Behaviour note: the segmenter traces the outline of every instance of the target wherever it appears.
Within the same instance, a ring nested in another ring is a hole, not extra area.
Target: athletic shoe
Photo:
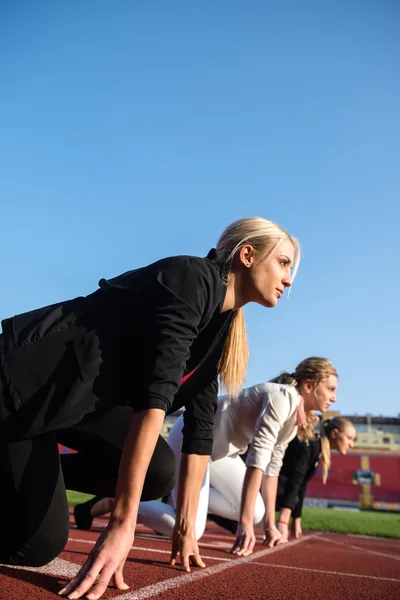
[[[95,496],[86,502],[79,504],[75,505],[74,510],[75,523],[77,528],[83,530],[90,530],[91,526],[92,526],[93,518],[90,513],[91,509],[96,503],[103,498],[100,496]]]

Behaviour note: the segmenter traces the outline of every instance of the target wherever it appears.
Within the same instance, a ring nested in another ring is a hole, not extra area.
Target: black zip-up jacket
[[[316,472],[321,454],[321,442],[320,438],[310,440],[308,444],[302,441],[296,436],[289,444],[285,453],[278,481],[277,502],[276,509],[288,508],[292,510],[292,517],[295,518],[301,517],[304,498],[308,482],[312,479]]]
[[[135,411],[151,408],[160,408],[168,414],[186,406],[185,416],[183,452],[199,454],[212,454],[212,430],[218,395],[217,366],[235,311],[221,312],[226,290],[226,277],[214,259],[215,252],[211,251],[207,258],[185,256],[171,257],[108,280],[100,280],[99,289],[92,294],[29,312],[3,321],[3,334],[0,338],[0,362],[5,391],[6,418],[0,430],[10,439],[25,438],[74,425],[86,414],[95,411],[106,411],[112,405],[127,404]],[[182,376],[196,369],[187,381],[181,385]]]

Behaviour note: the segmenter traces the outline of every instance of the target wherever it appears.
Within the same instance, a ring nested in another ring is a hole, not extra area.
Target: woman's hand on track
[[[278,522],[277,527],[280,533],[281,533],[281,537],[277,543],[275,544],[278,545],[288,542],[289,536],[289,534],[288,525],[283,523]]]
[[[279,545],[282,535],[281,537],[281,532],[279,531],[277,527],[275,527],[271,528],[265,529],[264,540],[264,544],[271,548],[276,545]]]
[[[182,567],[186,572],[190,572],[190,564],[196,567],[205,568],[206,566],[201,557],[199,552],[197,540],[194,532],[187,533],[183,533],[177,529],[175,529],[172,536],[172,548],[170,560],[170,565],[174,566],[176,563],[177,554],[179,553]]]
[[[246,556],[250,555],[253,551],[254,546],[256,542],[256,538],[254,533],[254,529],[253,525],[249,526],[239,523],[237,529],[235,542],[229,552],[235,554],[239,556]]]
[[[72,600],[80,598],[84,595],[89,600],[96,600],[104,594],[112,578],[116,588],[120,590],[126,590],[130,587],[124,582],[123,573],[123,568],[134,539],[134,529],[130,526],[110,523],[98,539],[94,547],[89,554],[86,561],[75,578],[57,593]]]
[[[299,518],[292,519],[291,528],[291,533],[295,539],[300,539],[302,536],[301,517],[297,517]]]

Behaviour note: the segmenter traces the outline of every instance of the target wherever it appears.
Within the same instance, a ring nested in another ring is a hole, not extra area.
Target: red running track
[[[292,600],[400,600],[400,540],[395,540],[331,534],[309,533],[299,540],[269,550],[259,541],[252,556],[240,558],[227,554],[234,537],[210,522],[200,543],[202,556],[207,565],[207,569],[195,569],[189,574],[168,565],[170,546],[169,539],[154,534],[143,526],[139,526],[133,548],[125,565],[125,580],[131,587],[127,593],[110,588],[103,598],[114,598],[120,600],[140,600],[148,598],[160,598],[164,600],[245,600],[249,599]],[[97,519],[93,531],[83,532],[71,526],[70,539],[63,553],[46,567],[25,569],[0,565],[0,600],[55,600],[57,591],[77,572],[105,524],[105,520]]]

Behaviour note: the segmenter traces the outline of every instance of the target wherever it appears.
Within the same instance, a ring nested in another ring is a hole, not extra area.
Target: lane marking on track
[[[166,554],[170,555],[172,551],[167,550],[147,548],[136,546],[131,546],[131,550],[136,550],[146,552]],[[228,558],[208,556],[201,554],[203,559],[219,561],[231,561],[236,560],[233,558]],[[95,543],[94,541],[74,538],[68,538],[68,542],[84,543],[94,545]]]
[[[381,581],[387,581],[400,582],[400,579],[394,578],[375,576],[359,574],[351,573],[347,573],[328,570],[324,570],[292,566],[269,563],[256,562],[257,563],[252,563],[258,566],[262,566],[274,568],[281,568],[286,569],[297,570],[307,572],[319,573],[324,575],[329,574],[329,575],[353,577],[364,578],[376,580]]]
[[[223,539],[227,540],[230,539],[234,540],[235,539],[235,535],[227,532],[226,534],[220,533],[209,532],[206,530],[202,536],[201,539],[207,538],[216,539]]]
[[[188,573],[144,587],[132,592],[129,592],[113,597],[117,600],[143,600],[148,598],[157,597],[161,594],[172,589],[179,588],[197,581],[213,576],[230,568],[243,565],[247,563],[252,562],[264,556],[290,548],[312,538],[317,537],[319,534],[312,534],[290,543],[281,545],[270,549],[270,548],[257,552],[247,557],[241,557],[224,564],[219,564],[199,571]]]
[[[370,539],[383,541],[386,539],[388,539],[392,541],[398,541],[398,538],[384,538],[381,536],[375,536],[363,534],[349,533],[342,533],[330,532],[331,534],[338,535],[343,535],[351,537],[370,540]]]
[[[66,578],[74,578],[80,570],[82,565],[77,564],[60,558],[56,558],[48,564],[44,566],[40,567],[33,567],[13,565],[6,565],[0,564],[0,566],[18,570],[21,570],[35,572]]]
[[[348,548],[356,550],[370,554],[381,556],[386,558],[390,558],[394,560],[400,560],[400,556],[396,556],[372,550],[370,550],[366,548],[361,548],[347,543],[341,542],[339,542],[331,538],[327,538],[321,535],[320,538],[321,539],[329,543],[332,543],[337,545],[344,546]]]
[[[199,547],[208,547],[212,546],[217,547],[224,547],[228,548],[232,547],[234,541],[234,537],[230,542],[225,536],[220,536],[220,540],[216,539],[219,536],[207,536],[203,535],[201,538],[202,542],[198,542]],[[171,543],[171,538],[149,535],[138,534],[134,536],[136,540],[140,539],[158,542],[158,543],[169,544]],[[208,538],[210,541],[207,541]]]
[[[209,540],[214,540],[214,543],[220,544],[225,542],[226,547],[230,547],[233,545],[235,537],[232,534],[231,539],[233,541],[230,541],[227,535],[219,534],[208,533],[204,533],[200,540],[199,545],[209,546],[211,542],[206,541]],[[160,543],[168,544],[171,543],[171,538],[167,536],[137,532],[135,535],[135,539],[141,539],[153,541]],[[90,530],[95,534],[100,534],[104,530],[94,529]],[[75,528],[75,530],[77,533],[80,531]],[[222,539],[222,542],[218,541]]]

